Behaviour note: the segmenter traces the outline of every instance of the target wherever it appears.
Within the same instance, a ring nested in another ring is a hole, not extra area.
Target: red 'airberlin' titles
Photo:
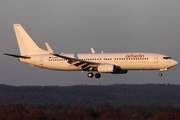
[[[125,56],[127,58],[144,58],[144,55],[142,54],[130,54]]]

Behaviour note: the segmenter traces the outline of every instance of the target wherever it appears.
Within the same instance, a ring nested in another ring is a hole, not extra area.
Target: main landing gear
[[[90,78],[91,78],[95,75],[91,72],[90,72],[86,75]],[[101,74],[100,73],[96,73],[95,76],[96,78],[100,78],[101,76]]]
[[[159,73],[158,76],[160,77],[164,74],[161,73]]]
[[[91,72],[90,72],[86,75],[90,78],[91,78],[95,75]]]

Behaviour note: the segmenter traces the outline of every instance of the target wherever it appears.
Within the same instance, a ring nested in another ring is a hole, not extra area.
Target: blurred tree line
[[[37,105],[52,104],[56,104],[60,103],[66,105],[88,107],[99,107],[103,105],[119,107],[124,106],[139,106],[154,107],[159,106],[163,107],[170,106],[177,108],[180,106],[180,85],[166,84],[144,84],[140,85],[136,84],[125,84],[103,85],[85,85],[67,86],[63,87],[57,86],[12,86],[0,84],[0,105],[18,104],[27,105]]]
[[[166,84],[145,84],[141,85],[135,84],[125,84],[103,85],[81,85],[61,87],[59,86],[12,86],[0,84],[0,120],[122,120],[129,120],[133,119],[142,120],[146,119],[149,120],[180,120],[180,85]]]
[[[0,120],[146,120],[180,120],[180,108],[164,107],[158,107],[154,108],[150,107],[135,107],[131,106],[127,107],[127,106],[122,107],[102,106],[94,108],[90,107],[70,106],[66,107],[58,104],[56,105],[49,104],[38,106],[26,106],[26,107],[20,104],[15,104],[17,105],[10,105],[0,106]]]

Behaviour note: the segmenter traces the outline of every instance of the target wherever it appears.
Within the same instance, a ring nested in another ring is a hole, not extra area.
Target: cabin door
[[[158,56],[154,56],[154,63],[158,63]]]
[[[43,57],[40,57],[40,65],[43,65],[44,63],[44,61]]]

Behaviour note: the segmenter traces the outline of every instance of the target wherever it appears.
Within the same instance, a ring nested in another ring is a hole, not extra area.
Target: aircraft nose
[[[175,60],[172,60],[171,64],[174,66],[175,66],[179,63]]]

